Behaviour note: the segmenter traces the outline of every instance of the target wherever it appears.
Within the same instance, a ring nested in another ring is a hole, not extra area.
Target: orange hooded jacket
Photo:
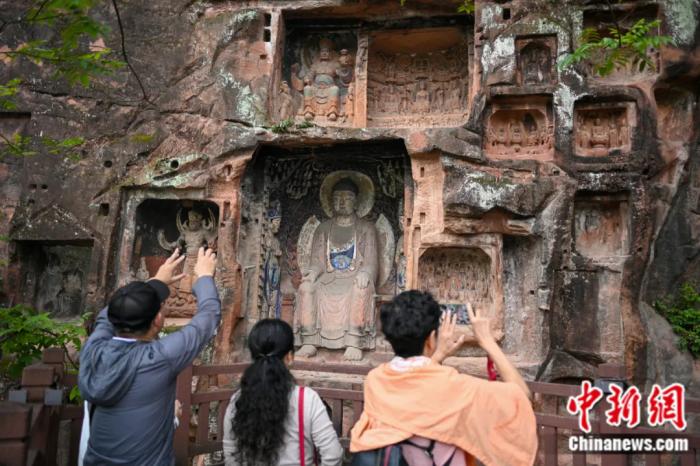
[[[467,464],[474,464],[474,457],[487,466],[532,466],[537,450],[536,420],[530,401],[518,386],[512,383],[492,382],[459,373],[453,368],[434,363],[405,372],[398,372],[391,369],[386,363],[369,372],[364,385],[364,411],[351,432],[350,452],[366,451],[397,443],[416,435],[456,446],[467,453]]]

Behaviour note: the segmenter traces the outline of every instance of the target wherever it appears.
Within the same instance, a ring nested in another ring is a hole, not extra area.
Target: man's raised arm
[[[194,270],[195,274],[198,278],[193,286],[193,291],[197,301],[197,313],[188,324],[181,329],[167,336],[160,341],[163,351],[171,363],[174,373],[177,374],[191,363],[215,334],[220,321],[221,313],[221,305],[213,277],[216,263],[216,254],[210,249],[200,248],[197,261]]]

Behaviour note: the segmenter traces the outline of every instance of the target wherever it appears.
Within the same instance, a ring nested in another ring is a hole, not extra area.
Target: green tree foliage
[[[685,283],[676,297],[668,297],[655,303],[655,309],[668,320],[674,331],[679,337],[679,346],[683,349],[687,349],[696,358],[700,357],[700,289],[697,289],[689,283]]]
[[[559,63],[560,70],[581,62],[587,62],[598,76],[606,76],[610,74],[618,67],[633,67],[640,71],[647,69],[652,69],[656,67],[650,57],[650,52],[672,42],[670,37],[656,34],[661,23],[658,19],[651,21],[641,18],[628,29],[616,26],[610,27],[606,36],[601,36],[600,32],[594,28],[587,28],[583,30],[579,39],[579,46],[571,53],[565,56]]]
[[[23,305],[18,305],[8,308],[0,308],[0,350],[2,354],[2,360],[0,364],[0,371],[5,375],[15,379],[20,378],[23,368],[40,359],[43,349],[51,347],[60,347],[66,349],[71,346],[77,350],[81,349],[81,338],[85,336],[82,320],[76,323],[62,322],[52,319],[48,313],[42,313]],[[75,371],[78,367],[77,363],[69,359],[70,364]]]
[[[89,16],[91,12],[102,0],[33,0],[23,14],[14,19],[0,18],[0,35],[10,26],[16,25],[41,31],[52,31],[51,38],[32,40],[13,49],[0,51],[0,56],[15,60],[23,58],[52,70],[54,79],[64,79],[71,85],[88,86],[94,77],[109,74],[124,66],[124,62],[112,58],[114,52],[108,48],[91,48],[90,43],[106,36],[110,30],[105,25]],[[0,160],[5,156],[23,157],[35,155],[45,149],[45,153],[74,159],[78,158],[77,148],[85,141],[79,136],[61,140],[46,137],[36,138],[15,134],[13,135],[0,135]],[[15,77],[4,83],[0,83],[0,110],[17,110],[16,97],[27,77]]]

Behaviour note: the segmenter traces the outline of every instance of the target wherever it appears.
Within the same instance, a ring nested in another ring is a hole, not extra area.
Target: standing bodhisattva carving
[[[216,241],[217,237],[216,219],[212,211],[208,208],[208,218],[204,218],[201,213],[193,209],[187,211],[187,220],[182,223],[182,208],[176,214],[176,225],[180,235],[175,241],[171,242],[167,240],[163,229],[158,231],[158,241],[160,246],[167,251],[171,251],[176,247],[185,252],[185,257],[183,268],[184,278],[173,287],[174,291],[165,303],[166,307],[180,308],[195,304],[191,291],[194,275],[194,268],[197,259],[198,249],[203,246],[212,247]]]

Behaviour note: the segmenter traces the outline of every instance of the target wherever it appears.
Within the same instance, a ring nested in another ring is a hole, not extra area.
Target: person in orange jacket
[[[531,394],[523,379],[498,346],[491,332],[489,319],[481,317],[467,304],[469,319],[477,342],[493,361],[501,375],[503,382],[492,382],[457,372],[454,368],[442,365],[442,361],[456,352],[464,342],[464,336],[455,333],[456,315],[441,312],[439,305],[429,293],[411,290],[400,294],[381,308],[382,330],[397,356],[391,361],[381,365],[369,373],[364,384],[364,411],[351,432],[350,451],[354,453],[384,448],[390,445],[401,444],[402,454],[410,465],[420,465],[430,455],[433,461],[424,464],[476,465],[475,459],[487,466],[528,466],[533,465],[537,449],[536,422],[530,399]]]

